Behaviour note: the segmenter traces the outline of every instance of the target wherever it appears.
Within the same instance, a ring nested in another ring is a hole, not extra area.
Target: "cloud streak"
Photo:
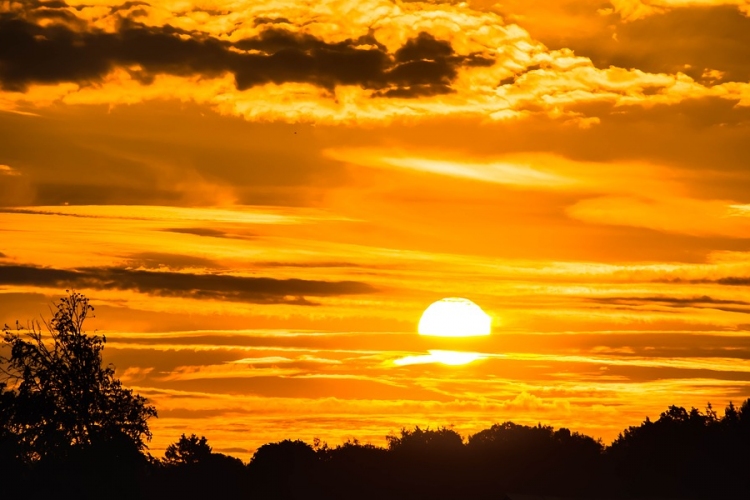
[[[52,287],[58,289],[65,288],[130,290],[155,296],[219,300],[267,304],[314,305],[306,297],[335,296],[374,293],[375,288],[365,283],[353,281],[327,281],[240,276],[223,274],[203,274],[168,272],[159,272],[112,267],[69,269],[59,269],[20,265],[0,265],[0,285]]]

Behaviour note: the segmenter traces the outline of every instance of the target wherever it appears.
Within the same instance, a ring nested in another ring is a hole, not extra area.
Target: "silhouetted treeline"
[[[114,367],[101,365],[106,338],[84,333],[83,322],[94,309],[82,294],[70,292],[58,302],[53,318],[45,325],[50,333],[44,335],[38,323],[27,329],[5,327],[0,342],[8,357],[0,356],[0,499],[39,499],[60,498],[89,499],[261,499],[284,500],[323,499],[402,500],[481,499],[516,500],[519,494],[596,499],[750,499],[750,398],[737,408],[731,402],[720,417],[709,404],[705,411],[671,406],[656,419],[624,430],[609,447],[589,436],[541,425],[533,427],[506,422],[464,438],[450,428],[400,430],[400,434],[386,437],[386,448],[350,441],[332,448],[316,439],[312,445],[296,439],[262,445],[247,464],[236,458],[213,452],[206,438],[185,434],[158,459],[148,454],[146,443],[152,436],[147,422],[158,414],[145,398],[124,387],[114,375]]]
[[[659,498],[746,498],[750,491],[750,398],[738,408],[730,403],[721,417],[709,407],[704,411],[671,406],[654,422],[647,418],[641,425],[628,428],[608,447],[588,436],[543,425],[528,426],[505,422],[464,438],[450,428],[401,430],[399,434],[388,436],[385,448],[351,441],[332,447],[324,443],[286,440],[261,446],[247,464],[236,458],[213,452],[206,439],[186,435],[168,448],[163,459],[155,459],[141,451],[126,437],[78,450],[64,457],[55,455],[28,463],[15,454],[12,440],[0,432],[0,470],[3,476],[2,490],[34,498],[52,498],[64,491],[78,498],[204,499],[208,498],[299,499],[503,499],[506,493],[592,499]]]

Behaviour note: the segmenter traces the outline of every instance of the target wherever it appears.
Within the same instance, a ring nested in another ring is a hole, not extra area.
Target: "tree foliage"
[[[426,450],[432,450],[436,452],[455,452],[463,448],[463,440],[461,436],[451,428],[442,426],[435,430],[427,429],[421,429],[418,425],[412,430],[402,428],[400,432],[400,436],[390,435],[386,437],[389,451],[403,451],[407,452],[412,450],[422,452]]]
[[[118,440],[125,436],[141,451],[151,436],[147,421],[157,415],[156,409],[148,404],[145,398],[122,386],[112,365],[102,366],[102,354],[106,341],[104,336],[88,335],[83,331],[84,323],[94,310],[85,296],[76,292],[69,292],[67,296],[60,299],[51,320],[45,323],[47,334],[38,322],[23,330],[17,322],[15,330],[4,326],[2,344],[9,356],[0,358],[0,368],[6,387],[0,399],[0,413],[3,417],[3,431],[13,436],[19,447],[23,459],[32,461],[52,455],[68,453],[72,449],[88,447],[98,442]]]
[[[204,462],[211,457],[212,449],[209,445],[205,436],[199,437],[193,433],[189,437],[184,434],[182,434],[180,439],[175,443],[169,445],[165,452],[164,463],[170,465],[192,464]]]

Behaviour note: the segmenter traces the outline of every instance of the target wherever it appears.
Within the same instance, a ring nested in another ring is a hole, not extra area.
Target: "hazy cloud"
[[[137,268],[154,269],[167,268],[176,270],[190,268],[200,268],[217,269],[222,267],[215,261],[211,259],[182,254],[178,254],[155,252],[144,252],[136,254],[129,255],[127,259],[127,264],[128,268]]]

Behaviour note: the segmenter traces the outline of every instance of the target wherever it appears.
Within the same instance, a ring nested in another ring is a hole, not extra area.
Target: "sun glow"
[[[445,298],[430,305],[423,313],[418,326],[419,335],[426,335],[446,337],[462,337],[491,335],[491,318],[475,303],[466,298]]]

